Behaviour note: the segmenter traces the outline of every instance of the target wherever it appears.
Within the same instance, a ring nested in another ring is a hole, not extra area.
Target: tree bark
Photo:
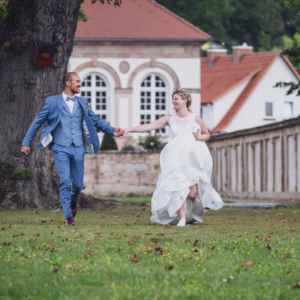
[[[63,89],[62,79],[67,70],[68,61],[72,51],[81,0],[9,0],[8,7],[8,16],[0,24],[0,110],[1,114],[0,121],[0,208],[15,209],[48,209],[53,207],[59,195],[58,185],[59,181],[52,153],[49,149],[39,150],[38,145],[42,127],[38,132],[31,145],[31,155],[25,156],[20,151],[22,142],[26,133],[35,117],[43,107],[47,96],[60,94]],[[37,39],[45,41],[51,41],[57,44],[58,53],[54,55],[54,65],[49,69],[37,67],[33,62],[34,43]],[[34,174],[33,178],[19,179],[14,179],[11,175],[15,169],[22,169],[30,167]]]

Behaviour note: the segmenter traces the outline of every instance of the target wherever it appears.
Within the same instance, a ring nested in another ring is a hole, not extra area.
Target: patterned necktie
[[[66,101],[68,102],[69,101],[73,101],[75,104],[75,98],[69,97],[67,97]]]

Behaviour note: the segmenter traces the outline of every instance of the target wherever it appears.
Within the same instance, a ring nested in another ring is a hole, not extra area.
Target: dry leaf
[[[76,230],[72,230],[69,232],[73,233],[76,233]]]
[[[0,229],[3,230],[5,230],[5,228]]]
[[[57,273],[59,269],[58,268],[54,268],[53,271],[53,273]]]
[[[4,245],[10,246],[13,245],[9,242],[4,242]]]
[[[104,237],[100,236],[95,236],[95,239],[102,239]]]
[[[298,288],[300,288],[300,282],[297,283],[293,285],[292,286],[293,289]]]
[[[271,251],[271,248],[269,244],[268,244],[264,247]]]
[[[71,264],[69,264],[64,267],[68,269],[73,267],[73,265]]]
[[[126,226],[130,226],[130,224],[129,223],[125,223]]]
[[[41,220],[42,223],[46,223],[46,220]]]
[[[232,217],[232,218],[229,219],[232,220],[236,219],[236,217]]]
[[[37,214],[40,212],[36,211],[36,215]]]
[[[190,241],[190,239],[188,239],[184,241],[186,242],[184,243],[189,243]]]
[[[176,245],[178,243],[176,239],[173,239],[173,241]]]
[[[23,256],[24,258],[28,258],[29,257],[24,254]]]
[[[195,240],[194,244],[193,245],[194,247],[198,247],[198,245],[199,247],[198,242],[202,242],[199,240]]]
[[[112,216],[117,216],[117,214],[112,214]]]
[[[53,235],[53,231],[49,234],[52,235]]]
[[[160,233],[156,235],[160,236],[164,236],[166,235],[162,233]]]
[[[291,255],[288,253],[287,252],[283,258],[284,259],[290,258]]]
[[[22,233],[18,233],[20,234],[16,234],[11,237],[17,237],[21,235],[25,235]]]
[[[250,261],[245,264],[246,268],[250,268],[254,266],[254,261]]]
[[[237,235],[239,236],[235,236],[238,237],[242,237],[242,235]]]
[[[208,249],[213,250],[215,249],[215,246],[211,246],[213,247],[208,247]]]
[[[167,266],[165,266],[165,270],[169,271],[174,269],[175,265],[174,263],[173,265]]]
[[[231,225],[233,225],[236,224],[232,221],[225,224]]]
[[[156,254],[158,255],[162,255],[163,253],[163,248],[159,247],[155,247],[157,248],[154,248]]]
[[[90,252],[86,252],[84,255],[84,257],[87,261],[88,257],[88,256],[93,255],[93,251],[88,251]]]

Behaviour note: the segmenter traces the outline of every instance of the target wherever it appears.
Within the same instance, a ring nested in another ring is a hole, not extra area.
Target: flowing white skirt
[[[192,126],[187,126],[181,130],[179,134],[166,145],[162,151],[160,157],[161,173],[158,180],[156,189],[153,195],[151,203],[152,216],[150,221],[162,224],[166,224],[174,221],[179,220],[177,212],[187,198],[190,186],[197,184],[198,190],[198,195],[194,203],[187,199],[187,207],[186,220],[194,219],[201,222],[206,208],[217,210],[221,208],[224,204],[219,194],[215,191],[210,183],[212,168],[212,159],[208,148],[205,142],[196,141],[192,133],[196,128]]]

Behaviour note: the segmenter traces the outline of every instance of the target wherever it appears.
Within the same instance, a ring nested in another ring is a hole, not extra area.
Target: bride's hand
[[[194,132],[191,133],[194,135],[196,141],[200,140],[199,139],[199,135],[200,129],[198,129],[196,133]]]
[[[124,131],[124,135],[125,135],[131,132],[131,128],[127,128],[129,129],[123,129]]]

